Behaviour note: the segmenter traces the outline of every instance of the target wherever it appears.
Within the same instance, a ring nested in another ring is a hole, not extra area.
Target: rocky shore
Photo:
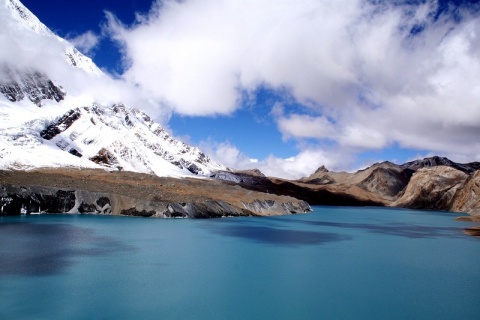
[[[239,186],[230,185],[222,181],[210,179],[170,178],[130,172],[111,172],[99,169],[38,169],[29,171],[0,171],[0,215],[10,215],[36,213],[86,213],[154,217],[180,217],[203,218],[234,216],[267,216],[307,212],[311,210],[308,204],[304,201],[289,197],[249,191]]]

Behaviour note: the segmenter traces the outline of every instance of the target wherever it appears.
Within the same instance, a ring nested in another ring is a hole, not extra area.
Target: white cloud
[[[86,32],[68,40],[69,42],[79,50],[85,54],[91,54],[93,49],[99,44],[99,38],[96,34],[91,31]]]
[[[320,139],[327,138],[332,139],[337,135],[335,125],[330,120],[323,116],[315,117],[309,115],[299,114],[295,114],[285,115],[283,106],[277,102],[272,109],[271,113],[275,118],[279,130],[283,133],[284,139],[292,138],[316,138]]]
[[[230,168],[237,169],[250,169],[255,168],[258,163],[258,159],[251,159],[244,154],[235,146],[228,141],[222,142],[217,142],[210,139],[206,141],[202,141],[199,145],[199,148],[215,161],[224,165]]]
[[[124,76],[126,80],[138,84],[169,105],[178,113],[192,115],[230,114],[239,107],[240,90],[251,92],[259,85],[288,90],[297,101],[311,108],[308,114],[286,109],[280,114],[272,114],[285,138],[315,138],[321,143],[326,139],[335,141],[339,148],[380,149],[396,143],[403,147],[474,156],[479,149],[480,97],[480,17],[461,10],[455,13],[462,18],[455,21],[446,15],[432,20],[439,4],[434,0],[418,5],[352,0],[323,1],[267,0],[263,1],[206,0],[158,1],[148,16],[131,28],[110,21],[111,31],[123,46],[126,60],[130,66]],[[420,31],[411,34],[412,28]]]
[[[199,147],[214,160],[231,168],[240,170],[247,169],[258,169],[268,176],[279,177],[291,179],[298,179],[312,174],[320,165],[324,165],[328,168],[334,170],[345,170],[351,167],[353,160],[352,154],[346,150],[341,151],[333,149],[307,148],[300,151],[297,155],[287,158],[282,158],[270,155],[264,159],[251,159],[243,153],[234,145],[229,142],[217,142],[210,140],[199,143]]]

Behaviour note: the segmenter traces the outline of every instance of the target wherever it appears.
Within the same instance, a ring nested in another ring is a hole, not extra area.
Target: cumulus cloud
[[[99,44],[99,39],[98,35],[97,35],[91,31],[88,31],[84,33],[72,38],[68,39],[68,40],[72,45],[85,54],[91,54],[93,49]]]
[[[339,151],[335,149],[315,148],[305,148],[296,155],[288,158],[284,158],[278,157],[272,154],[264,159],[251,159],[230,142],[217,142],[210,140],[199,143],[199,147],[209,155],[213,160],[228,166],[233,169],[258,169],[268,176],[279,177],[290,179],[298,179],[312,174],[320,165],[324,165],[328,168],[334,170],[345,170],[351,167],[354,161],[353,154],[348,150]]]
[[[284,139],[295,138],[307,138],[330,139],[334,139],[336,132],[335,125],[330,120],[323,116],[314,116],[303,114],[295,114],[285,115],[284,108],[281,103],[277,102],[273,107],[271,113],[274,116],[278,126],[279,130],[283,133]]]
[[[268,0],[264,1],[204,0],[158,1],[147,16],[131,28],[123,26],[110,17],[110,30],[122,45],[129,66],[124,78],[141,86],[182,114],[193,115],[229,114],[240,107],[241,91],[252,92],[260,85],[289,91],[296,101],[311,109],[307,114],[285,109],[281,114],[273,114],[285,139],[316,138],[321,146],[324,140],[333,140],[339,148],[380,149],[395,143],[403,147],[474,156],[480,145],[477,138],[480,133],[480,58],[480,17],[464,7],[449,9],[436,1],[423,1],[420,5],[405,1],[390,2],[354,0],[320,1]]]
[[[324,116],[332,117],[343,125],[337,137],[346,143],[367,125],[348,127],[347,122],[354,120],[351,109],[377,117],[376,107],[387,111],[383,113],[393,119],[396,114],[410,112],[433,124],[453,114],[459,125],[473,118],[462,119],[453,106],[459,104],[478,119],[479,108],[475,108],[479,92],[478,47],[479,18],[465,13],[456,13],[464,19],[460,22],[441,17],[435,21],[432,17],[438,8],[437,1],[427,1],[423,5],[397,4],[356,0],[324,1],[231,1],[189,0],[185,1],[157,1],[149,15],[131,28],[123,26],[110,17],[110,25],[115,38],[123,44],[130,67],[124,75],[126,79],[144,86],[174,107],[177,112],[192,115],[227,114],[239,107],[239,89],[252,90],[260,84],[266,84],[274,88],[287,87],[298,101],[312,106],[323,115],[315,119],[291,115],[278,121],[282,130],[291,135],[322,137],[322,132],[314,132],[316,126],[331,126]],[[312,129],[295,130],[296,124],[304,119]],[[384,133],[382,128],[367,126],[369,130]],[[399,139],[395,134],[384,141]],[[329,127],[323,134],[331,133]],[[360,133],[367,136],[373,133]]]

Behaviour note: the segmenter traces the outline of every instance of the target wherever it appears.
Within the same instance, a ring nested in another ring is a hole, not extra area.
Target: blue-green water
[[[205,220],[171,220],[85,215],[56,215],[0,217],[0,319],[479,319],[480,257],[480,240],[463,234],[462,229],[473,224],[453,220],[456,215],[447,213],[375,208],[316,207],[312,214],[265,218],[236,218]]]

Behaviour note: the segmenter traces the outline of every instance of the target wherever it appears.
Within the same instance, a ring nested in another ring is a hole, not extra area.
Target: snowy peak
[[[19,22],[22,26],[35,32],[41,34],[49,34],[54,35],[43,23],[41,23],[39,19],[18,0],[4,0],[5,7],[10,10],[12,17]]]
[[[88,73],[94,75],[102,75],[103,73],[93,62],[90,58],[85,56],[65,40],[56,35],[46,26],[28,9],[18,0],[0,0],[4,2],[4,8],[9,12],[12,19],[16,24],[17,28],[23,29],[43,36],[50,37],[61,43],[64,49],[64,56],[66,61],[71,65],[83,70]]]
[[[115,105],[108,107],[94,105],[70,110],[50,121],[43,119],[34,120],[23,126],[0,131],[1,135],[7,138],[6,144],[10,144],[14,147],[30,151],[32,155],[36,154],[36,146],[40,146],[43,153],[41,156],[45,157],[46,146],[51,157],[61,157],[66,162],[74,166],[93,167],[103,167],[112,170],[122,170],[146,173],[162,176],[189,176],[194,175],[209,176],[212,171],[228,169],[212,161],[196,147],[192,147],[172,137],[158,124],[151,120],[149,116],[138,110],[128,108],[122,105]],[[21,163],[23,159],[12,159],[17,163]]]
[[[73,66],[81,69],[90,74],[98,76],[102,75],[103,73],[93,62],[90,58],[84,55],[74,47],[64,40],[59,38],[63,42],[65,42],[65,55],[67,62]]]

